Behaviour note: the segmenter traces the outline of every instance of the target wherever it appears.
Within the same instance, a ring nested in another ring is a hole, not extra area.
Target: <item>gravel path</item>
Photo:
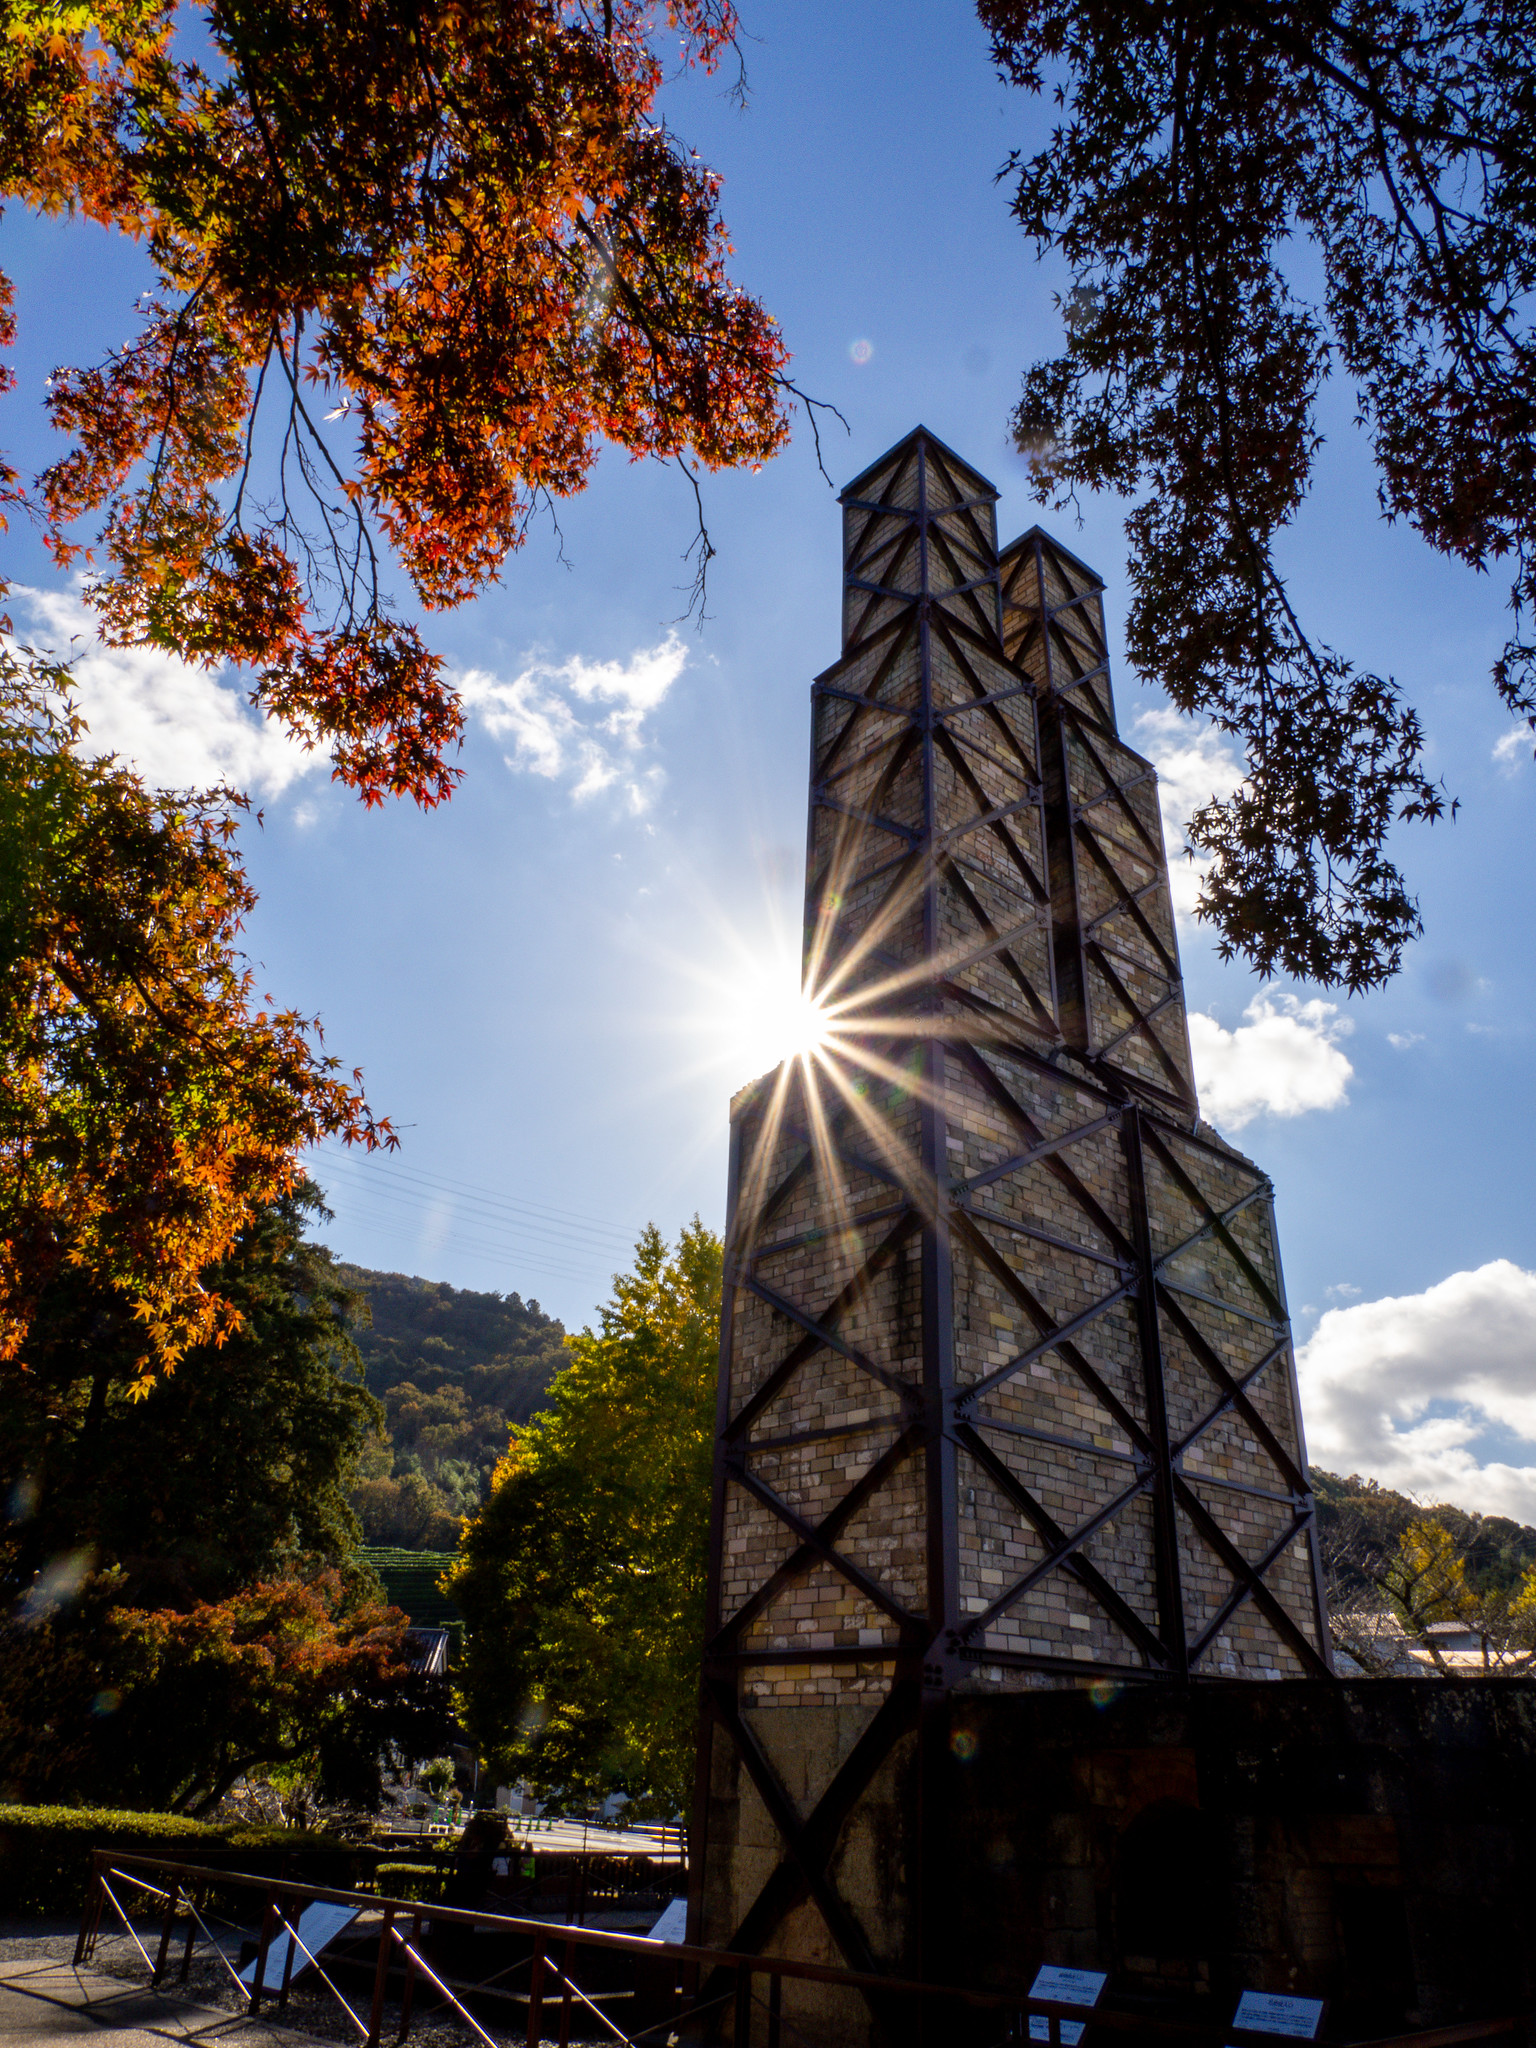
[[[367,1994],[351,1984],[341,1990],[358,2016],[355,2022],[331,1992],[311,1975],[291,1986],[286,2009],[279,2016],[274,1998],[261,2009],[274,2023],[315,2040],[357,2048],[365,2033]],[[246,2011],[245,1996],[226,1967],[201,1939],[194,1953],[186,1982],[179,1980],[179,1937],[174,1940],[162,1996],[239,2016]],[[446,2017],[419,2011],[413,2015],[409,2038],[410,2048],[485,2048],[471,2029],[451,2011]],[[142,1956],[126,1933],[109,1934],[104,1924],[92,1960],[92,1968],[123,1981],[144,1984],[147,1974]],[[55,1934],[19,1940],[0,1935],[0,1956],[68,1962],[74,1953],[75,1929],[65,1935]],[[504,2021],[476,2014],[488,2032],[508,2048],[523,2048],[526,2041],[526,2007],[522,2002],[507,2005]],[[572,2012],[571,2043],[613,2043],[614,2036],[593,2019],[583,2028],[579,2003]],[[382,2016],[381,2043],[392,2044],[400,2026],[400,2001],[388,1998]],[[242,1930],[225,1930],[213,1925],[232,1967],[238,1969]],[[139,1938],[153,1957],[160,1929],[139,1928]],[[543,2048],[557,2048],[551,2040]]]

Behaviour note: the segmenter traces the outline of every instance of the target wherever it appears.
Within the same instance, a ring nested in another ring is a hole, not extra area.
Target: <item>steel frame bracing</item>
[[[905,1853],[920,1868],[926,1722],[957,1691],[1078,1682],[1331,1674],[1269,1181],[1198,1119],[1154,770],[1116,730],[1099,579],[1038,529],[998,553],[992,486],[920,428],[845,491],[844,653],[814,684],[805,976],[828,1015],[828,1042],[742,1093],[734,1106],[697,1822],[709,1815],[722,1768],[749,1782],[780,1851],[760,1882],[713,1819],[704,1827],[694,1935],[756,1953],[810,1900],[849,1967],[877,1969],[879,1943],[833,1879],[838,1844],[898,1748],[913,1755]],[[785,1709],[862,1710],[863,1730],[806,1785]],[[904,1956],[921,1961],[921,1881]]]

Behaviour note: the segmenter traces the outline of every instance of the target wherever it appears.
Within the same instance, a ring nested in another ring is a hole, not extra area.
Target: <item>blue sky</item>
[[[462,792],[433,816],[403,806],[369,814],[241,709],[238,690],[142,654],[83,653],[80,688],[97,735],[165,781],[246,780],[265,812],[243,843],[262,902],[248,934],[265,988],[324,1019],[329,1041],[403,1132],[394,1162],[321,1161],[337,1249],[363,1263],[532,1296],[574,1326],[589,1319],[642,1222],[722,1221],[727,1097],[778,1053],[771,1024],[793,994],[803,840],[809,678],[837,654],[839,518],[802,421],[789,450],[757,476],[710,480],[705,502],[716,547],[706,627],[680,626],[692,513],[681,478],[608,452],[587,495],[560,509],[567,568],[539,529],[489,596],[429,626],[473,706]],[[1205,1017],[1206,1111],[1273,1174],[1316,1454],[1436,1494],[1536,1518],[1536,1205],[1532,1163],[1531,908],[1525,883],[1536,773],[1486,680],[1506,627],[1501,584],[1450,566],[1381,517],[1349,390],[1328,393],[1317,490],[1284,550],[1295,598],[1314,628],[1363,664],[1395,675],[1424,713],[1435,767],[1463,803],[1456,822],[1406,831],[1400,846],[1428,928],[1393,987],[1363,1000],[1257,983],[1185,926],[1190,1004]],[[996,82],[975,17],[962,2],[744,0],[750,104],[739,112],[714,81],[682,81],[667,102],[674,123],[723,174],[738,277],[779,316],[802,384],[848,416],[822,428],[828,467],[839,486],[920,419],[995,480],[1005,538],[1037,519],[1004,427],[1023,366],[1058,343],[1053,286],[1012,225],[996,172],[1010,147],[1039,143],[1050,112]],[[123,340],[141,275],[135,251],[96,230],[11,213],[0,234],[18,288],[20,389],[4,402],[0,442],[34,465],[53,453],[39,406],[45,376]],[[1164,765],[1170,798],[1199,801],[1224,771],[1219,747],[1171,718],[1122,661],[1115,675],[1123,727]],[[5,557],[23,637],[61,642],[89,625],[29,535],[14,531]],[[1112,634],[1125,618],[1123,507],[1107,500],[1051,525],[1106,577]]]

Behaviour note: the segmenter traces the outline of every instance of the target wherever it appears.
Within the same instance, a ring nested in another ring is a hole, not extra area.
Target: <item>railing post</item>
[[[168,1889],[166,1913],[151,1979],[151,1988],[157,1988],[164,1968],[173,1930],[175,1915],[181,1894],[181,1882],[176,1878]]]
[[[394,1909],[386,1906],[380,1935],[367,2044],[367,2048],[378,2048],[387,1980],[387,1974],[393,1927]]]
[[[415,1956],[421,1938],[421,1917],[419,1913],[413,1915],[409,1951],[406,1957],[406,1975],[402,1996],[400,2024],[397,2041],[403,2043],[407,2036],[412,2016],[417,1970]]]
[[[298,1949],[297,1928],[302,1916],[302,1908],[292,1922],[288,1922],[286,1912],[284,1916],[288,1939],[278,2003],[279,2012],[286,2009]]]
[[[737,1965],[734,2004],[733,2048],[750,2048],[751,2020],[751,1967],[744,1961]]]
[[[527,2048],[541,2048],[542,2032],[543,1983],[545,1971],[545,1959],[542,1943],[534,1952],[531,1962],[528,2017]]]
[[[781,2034],[782,1974],[774,1970],[770,1976],[769,1985],[767,2048],[780,2048]]]
[[[91,1873],[84,1903],[73,1963],[76,1969],[83,1964],[92,1948],[95,1928],[99,1921],[104,1902],[102,1883],[102,1852],[93,1850],[91,1856]]]
[[[570,2028],[572,2004],[571,1972],[573,1965],[573,1944],[568,1941],[564,1944],[561,1969],[562,1993],[558,2048],[570,2048]]]
[[[276,1889],[271,1887],[267,1893],[247,2013],[253,2015],[258,2011],[264,1987],[266,1966],[274,1924],[278,1911]]]
[[[179,1975],[179,1980],[185,1984],[189,1979],[190,1967],[197,1929],[197,1922],[190,1909],[195,1900],[196,1887],[188,1893],[189,1912],[187,1918],[186,1932]],[[202,1899],[205,1910],[208,1902],[208,1888],[204,1885]]]

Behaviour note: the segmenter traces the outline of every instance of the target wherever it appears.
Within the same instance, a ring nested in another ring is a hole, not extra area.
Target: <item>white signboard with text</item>
[[[1233,2029],[1279,2035],[1302,2040],[1314,2040],[1321,2023],[1324,2007],[1324,2001],[1269,1993],[1245,1991],[1242,1995],[1232,2022]]]

